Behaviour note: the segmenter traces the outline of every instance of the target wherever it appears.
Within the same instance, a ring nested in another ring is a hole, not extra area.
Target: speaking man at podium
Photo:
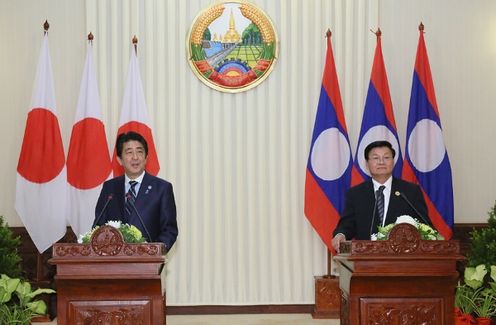
[[[364,153],[367,167],[371,175],[371,179],[349,189],[346,195],[344,211],[333,234],[332,244],[335,250],[339,252],[340,243],[346,240],[356,239],[361,240],[369,240],[372,234],[377,233],[379,227],[395,222],[397,217],[403,215],[409,215],[423,223],[431,224],[428,217],[426,204],[419,186],[392,176],[394,164],[395,151],[389,141],[376,141],[371,143],[365,148]]]
[[[128,132],[118,135],[116,142],[116,153],[119,164],[123,166],[125,174],[104,182],[95,210],[95,218],[93,226],[104,224],[108,221],[117,220],[134,225],[139,229],[148,242],[164,242],[167,251],[172,247],[176,240],[178,233],[176,210],[172,184],[168,182],[145,172],[148,153],[148,146],[144,137],[135,132]]]

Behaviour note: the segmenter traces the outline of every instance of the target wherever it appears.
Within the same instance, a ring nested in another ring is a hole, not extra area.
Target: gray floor
[[[234,324],[239,325],[320,325],[339,325],[339,320],[331,320],[327,319],[321,320],[312,319],[311,314],[259,314],[241,315],[237,314],[235,315],[181,315],[167,316],[167,325],[230,325]],[[52,323],[34,323],[34,325],[52,325],[57,324],[55,319]]]

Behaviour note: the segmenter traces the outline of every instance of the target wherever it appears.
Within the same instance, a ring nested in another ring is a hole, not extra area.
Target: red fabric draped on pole
[[[454,218],[454,205],[451,166],[443,138],[441,122],[436,100],[431,72],[424,39],[423,24],[419,26],[420,33],[413,78],[409,112],[408,117],[405,162],[403,169],[403,178],[421,185],[427,205],[429,216],[435,228],[447,239],[451,238]]]
[[[361,128],[356,152],[354,165],[357,172],[353,172],[352,179],[352,186],[360,183],[370,178],[364,155],[364,151],[367,145],[374,141],[383,140],[389,141],[392,145],[396,152],[393,175],[400,179],[403,162],[390,94],[385,66],[383,56],[381,42],[381,32],[379,28],[376,33],[377,42],[367,96],[364,109]]]
[[[64,236],[67,224],[66,219],[66,199],[67,187],[64,150],[57,115],[52,70],[48,42],[48,24],[46,21],[41,51],[38,62],[30,108],[27,118],[23,141],[17,168],[15,208],[39,252],[43,252],[55,242]]]
[[[350,185],[352,162],[351,152],[344,115],[335,65],[333,56],[330,30],[327,34],[327,51],[320,95],[315,121],[306,172],[305,193],[305,215],[329,250],[333,251],[331,243],[333,231],[338,223],[344,204],[344,196]]]
[[[111,176],[111,162],[102,116],[98,86],[93,60],[93,44],[89,40],[86,59],[81,82],[79,98],[77,104],[75,121],[73,126],[67,160],[67,177],[69,185],[69,221],[73,230],[76,235],[84,233],[90,229],[95,216],[95,207],[103,182]]]
[[[117,134],[133,131],[142,135],[148,143],[148,154],[146,167],[146,171],[151,174],[156,176],[159,172],[160,168],[151,129],[148,125],[148,116],[146,103],[141,79],[139,65],[135,48],[131,52],[127,81],[123,98],[119,128]],[[114,176],[122,175],[124,172],[123,168],[119,164],[116,158],[115,148],[112,159],[113,172]],[[136,37],[132,42],[137,42]]]

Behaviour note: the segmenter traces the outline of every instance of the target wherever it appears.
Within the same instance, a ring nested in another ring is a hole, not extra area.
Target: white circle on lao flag
[[[437,123],[429,119],[423,119],[416,124],[411,133],[408,143],[408,150],[411,162],[415,168],[421,172],[428,172],[437,168],[444,158],[446,150],[444,143],[441,129]]]
[[[360,142],[357,152],[358,162],[361,170],[365,172],[369,176],[371,176],[367,166],[366,161],[364,155],[365,148],[371,143],[375,141],[383,141],[385,140],[391,143],[394,150],[395,150],[396,154],[394,160],[395,165],[399,156],[399,144],[395,136],[390,129],[383,125],[378,125],[371,128],[365,133]]]
[[[343,134],[336,128],[329,128],[320,133],[320,134],[315,141],[311,154],[310,162],[314,173],[320,178],[327,181],[335,180],[341,177],[348,167],[350,159],[350,151],[348,142]]]

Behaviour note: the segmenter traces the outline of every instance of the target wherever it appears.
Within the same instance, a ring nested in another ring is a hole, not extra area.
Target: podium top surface
[[[81,244],[75,243],[57,243],[53,245],[52,258],[47,262],[57,266],[56,280],[91,280],[142,279],[154,280],[159,279],[165,262],[165,247],[163,243],[125,243],[121,233],[115,228],[108,226],[103,226],[96,230],[91,238],[90,243]]]
[[[89,243],[82,244],[74,243],[57,243],[53,245],[53,250],[51,262],[53,264],[60,262],[83,258],[87,260],[101,261],[118,260],[118,261],[131,260],[161,261],[165,261],[165,247],[163,243],[125,243],[121,233],[115,228],[108,226],[104,226],[96,230]]]
[[[405,223],[395,226],[391,231],[387,240],[372,241],[368,240],[354,240],[341,243],[340,250],[340,254],[335,257],[341,259],[345,258],[349,260],[372,259],[383,259],[381,258],[396,259],[409,258],[413,256],[420,257],[424,259],[452,259],[461,260],[465,258],[460,253],[460,245],[458,240],[422,240],[418,231],[414,226]]]

